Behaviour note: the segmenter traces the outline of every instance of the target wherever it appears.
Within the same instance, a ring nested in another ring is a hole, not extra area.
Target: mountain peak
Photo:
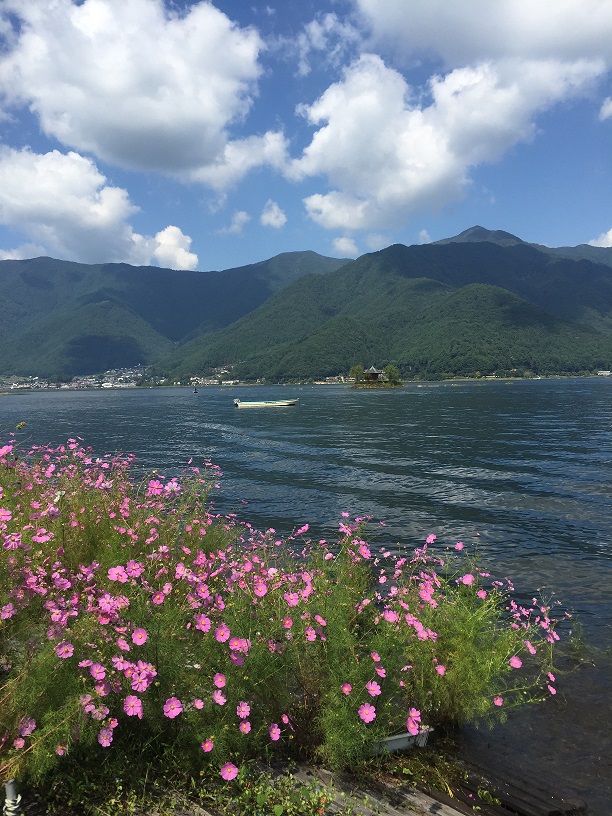
[[[481,242],[490,242],[502,246],[509,246],[524,243],[521,239],[514,235],[501,230],[489,230],[483,227],[477,225],[462,232],[457,236],[433,242],[437,244],[462,243]]]

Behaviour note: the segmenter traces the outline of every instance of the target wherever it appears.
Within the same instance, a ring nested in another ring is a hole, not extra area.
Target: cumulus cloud
[[[344,257],[350,257],[354,258],[358,256],[359,252],[355,241],[349,237],[337,237],[333,242],[334,251]]]
[[[608,232],[602,233],[599,237],[588,242],[590,246],[601,247],[612,247],[612,228]]]
[[[261,225],[268,226],[278,229],[283,227],[287,221],[287,217],[276,201],[268,199],[261,214],[260,219]]]
[[[573,61],[587,58],[601,58],[612,63],[612,4],[598,0],[497,0],[412,0],[408,3],[403,0],[353,0],[377,46],[393,49],[396,56],[412,59],[419,56],[436,56],[448,67],[462,66],[485,60],[516,59]]]
[[[418,237],[418,243],[422,245],[431,243],[432,241],[431,237],[426,229],[420,229]]]
[[[604,100],[600,109],[599,115],[599,119],[603,121],[604,120],[612,117],[612,97],[609,97]]]
[[[192,174],[204,181],[210,168],[217,186],[230,183],[257,163],[267,161],[271,134],[262,137],[249,161],[243,155],[244,144],[232,147],[227,128],[243,120],[251,107],[261,69],[257,60],[263,43],[254,28],[242,29],[209,2],[196,2],[183,12],[169,11],[161,0],[2,0],[2,19],[4,30],[12,18],[19,24],[7,38],[0,57],[0,92],[7,108],[27,107],[38,117],[42,130],[65,145],[125,168],[166,173],[189,178]],[[221,163],[223,172],[213,170]]]
[[[31,257],[35,255],[47,255],[88,263],[120,261],[137,264],[148,264],[155,257],[163,257],[174,240],[175,249],[187,249],[191,240],[175,227],[164,229],[153,238],[135,233],[127,221],[138,209],[130,200],[126,190],[111,185],[91,160],[73,152],[63,154],[56,150],[39,155],[26,148],[19,150],[0,145],[0,223],[24,234],[32,243],[4,252],[4,257]],[[183,257],[177,250],[175,254],[176,268],[193,268],[197,263],[197,257],[187,252]]]
[[[155,247],[152,254],[161,266],[173,269],[190,270],[196,269],[198,265],[198,256],[189,251],[192,241],[191,237],[184,234],[178,227],[171,225],[155,235],[154,239]]]
[[[220,230],[221,234],[237,235],[242,233],[244,227],[251,219],[250,215],[244,211],[236,211],[233,215],[230,225]]]
[[[498,64],[482,63],[430,78],[427,99],[416,95],[399,72],[387,66],[378,55],[364,54],[345,70],[342,80],[331,85],[316,102],[299,110],[309,123],[318,127],[301,157],[292,162],[287,173],[294,179],[326,175],[332,190],[312,195],[303,201],[312,220],[329,229],[372,229],[401,224],[417,210],[438,208],[461,197],[469,181],[469,170],[479,163],[496,161],[510,146],[534,136],[533,114],[579,92],[605,69],[600,61],[585,60],[564,64],[553,61],[507,61]]]

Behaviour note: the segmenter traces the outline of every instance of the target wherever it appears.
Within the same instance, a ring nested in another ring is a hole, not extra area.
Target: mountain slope
[[[181,347],[161,364],[178,376],[205,372],[218,365],[234,365],[237,376],[279,379],[314,377],[346,371],[354,364],[397,362],[403,371],[468,373],[520,368],[536,371],[575,371],[609,367],[612,356],[612,270],[600,264],[554,257],[504,233],[504,246],[485,240],[407,247],[398,244],[362,257],[321,279],[301,278],[233,325]]]
[[[321,256],[308,251],[283,254],[259,263],[218,272],[179,271],[152,267],[135,267],[124,264],[87,265],[45,258],[0,262],[0,372],[26,374],[71,376],[76,373],[95,373],[109,367],[106,362],[112,359],[114,368],[133,365],[136,359],[151,364],[176,343],[231,324],[257,307],[282,288],[303,275],[323,275],[342,266],[346,261]],[[107,312],[107,319],[97,318]]]

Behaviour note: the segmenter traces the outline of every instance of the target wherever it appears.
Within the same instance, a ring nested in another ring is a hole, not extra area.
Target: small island
[[[350,369],[349,376],[349,380],[353,380],[352,389],[366,389],[397,388],[402,386],[398,368],[395,365],[391,364],[382,369],[372,366],[366,370],[362,365],[355,365]]]

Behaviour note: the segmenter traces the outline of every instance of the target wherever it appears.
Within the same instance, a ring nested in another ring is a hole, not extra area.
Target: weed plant
[[[191,778],[212,772],[233,785],[246,761],[296,758],[322,762],[333,768],[352,767],[369,756],[384,736],[406,731],[414,735],[437,725],[503,719],[510,707],[555,694],[551,651],[558,637],[549,605],[535,598],[527,608],[513,601],[511,582],[493,580],[459,543],[442,548],[431,534],[421,548],[396,555],[366,542],[366,521],[342,514],[336,542],[310,541],[307,524],[286,540],[211,512],[208,499],[221,474],[212,464],[190,469],[179,479],[155,474],[141,482],[130,480],[131,456],[96,456],[74,438],[58,448],[38,447],[19,453],[12,437],[0,449],[0,763],[2,779],[41,780],[76,758],[83,773],[103,762],[109,773],[120,777],[136,758],[169,758]]]

